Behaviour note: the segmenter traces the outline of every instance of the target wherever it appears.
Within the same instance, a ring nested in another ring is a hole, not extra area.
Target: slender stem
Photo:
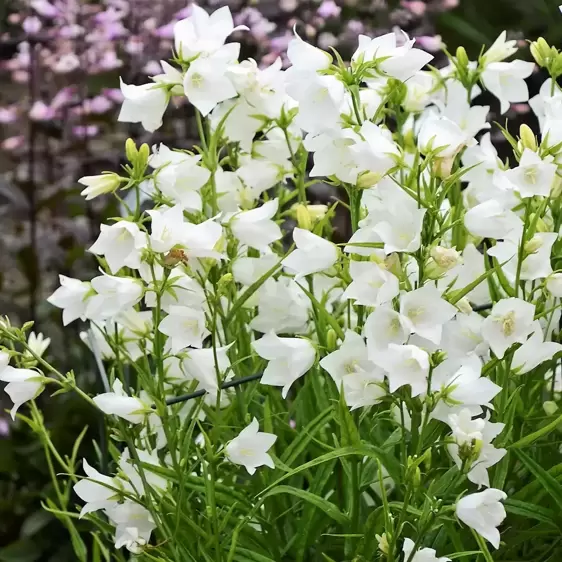
[[[523,260],[526,237],[526,226],[529,221],[530,212],[531,210],[532,198],[528,198],[526,202],[524,222],[518,254],[518,259],[515,282],[515,297],[519,297],[518,296],[520,285],[520,281],[522,265]]]

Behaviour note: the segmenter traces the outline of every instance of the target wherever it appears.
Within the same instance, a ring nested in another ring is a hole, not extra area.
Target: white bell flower
[[[292,278],[282,278],[276,280],[269,278],[260,289],[257,297],[258,313],[250,323],[251,329],[264,333],[270,332],[279,333],[301,333],[306,332],[310,305],[310,301]]]
[[[174,305],[169,307],[169,314],[159,323],[158,330],[169,337],[169,345],[172,353],[176,353],[188,347],[202,348],[203,341],[210,333],[205,324],[205,313],[201,310],[194,309],[186,306],[176,306]]]
[[[384,244],[384,250],[386,254],[390,254],[394,252],[406,252],[411,253],[415,252],[420,248],[421,242],[421,232],[426,209],[417,209],[413,210],[405,209],[400,213],[387,213],[386,220],[382,220],[373,226],[373,230],[380,238]]]
[[[407,89],[406,96],[402,103],[405,110],[409,112],[422,112],[433,100],[436,83],[435,78],[431,72],[423,71],[419,71],[408,80],[405,83]]]
[[[486,66],[482,74],[482,82],[486,89],[490,91],[500,101],[502,114],[508,111],[510,103],[521,103],[529,101],[529,92],[525,79],[531,75],[535,67],[534,62],[527,62],[519,60],[509,62],[492,62]]]
[[[498,187],[507,190],[511,189],[518,193],[523,198],[538,196],[546,197],[550,195],[551,190],[556,174],[557,166],[552,162],[547,160],[543,160],[537,153],[525,147],[518,167],[506,171],[500,172],[496,175],[495,182]]]
[[[250,257],[241,257],[232,261],[232,273],[236,282],[240,283],[245,286],[250,286],[258,280],[275,266],[279,261],[278,257],[273,254],[265,254],[258,258]]]
[[[490,488],[481,492],[470,494],[460,499],[456,505],[456,514],[460,521],[461,521],[473,529],[480,535],[491,543],[495,548],[499,548],[500,540],[500,534],[497,528],[506,517],[506,512],[504,507],[501,502],[508,497],[503,491],[494,488]]]
[[[175,52],[182,60],[187,61],[201,55],[201,58],[205,58],[217,52],[224,45],[226,40],[235,30],[249,30],[245,25],[234,26],[232,17],[229,7],[225,6],[209,14],[202,8],[194,4],[190,16],[175,23],[174,28],[174,38]]]
[[[368,306],[377,306],[388,303],[399,294],[399,281],[397,277],[375,262],[367,261],[351,261],[349,267],[349,272],[353,280],[342,295],[342,299],[354,299],[356,304]]]
[[[455,316],[457,309],[452,305],[441,297],[441,292],[434,286],[429,284],[413,291],[403,293],[400,298],[400,314],[405,317],[411,333],[415,333],[437,345],[441,342],[442,326]]]
[[[10,414],[14,421],[17,413],[21,405],[30,400],[34,399],[41,394],[44,389],[47,378],[37,371],[30,369],[15,368],[8,365],[9,358],[8,354],[4,352],[0,352],[0,381],[7,383],[3,390],[9,396],[13,403]]]
[[[488,200],[474,207],[467,212],[464,217],[464,223],[469,233],[475,236],[486,238],[520,240],[523,224],[522,222],[514,212],[506,209],[503,205],[496,200]]]
[[[83,468],[87,477],[80,480],[72,487],[76,494],[85,504],[80,513],[80,518],[87,514],[102,509],[110,509],[118,503],[119,495],[117,490],[120,488],[119,482],[115,478],[104,475],[89,465],[86,459],[83,459]]]
[[[111,522],[116,525],[115,538],[115,548],[118,549],[124,547],[133,554],[140,554],[149,541],[152,531],[156,526],[149,511],[141,505],[133,501],[127,499],[122,503],[115,506],[110,509],[106,509],[106,513]]]
[[[429,548],[418,548],[412,556],[412,551],[414,550],[415,544],[411,539],[407,538],[404,541],[402,550],[404,554],[404,562],[450,562],[450,559],[446,557],[436,557],[436,550]]]
[[[272,447],[277,439],[277,435],[259,431],[259,424],[256,418],[253,418],[252,422],[245,428],[232,440],[225,447],[225,453],[228,460],[233,463],[244,466],[250,475],[253,475],[258,467],[267,466],[271,468],[275,468],[274,461],[267,451]]]
[[[265,203],[260,207],[251,210],[238,213],[230,220],[230,227],[234,235],[241,243],[266,253],[271,253],[269,245],[282,237],[281,229],[272,219],[276,214],[278,210],[278,200],[274,199]]]
[[[27,344],[30,350],[25,350],[24,357],[31,359],[35,356],[42,357],[49,346],[51,342],[51,338],[46,338],[42,333],[29,332]],[[0,363],[0,369],[1,367],[1,361]]]
[[[274,386],[282,386],[282,397],[286,398],[291,385],[299,378],[308,372],[315,362],[316,352],[310,341],[300,338],[279,337],[272,332],[253,342],[252,346],[258,355],[269,362],[260,381],[263,384]]]
[[[535,305],[517,298],[508,298],[501,300],[494,305],[490,314],[484,321],[482,327],[482,335],[488,341],[493,352],[500,359],[502,359],[507,349],[515,343],[524,343],[529,335],[533,330],[533,325],[535,310]]]
[[[410,325],[408,320],[389,306],[377,306],[373,312],[366,319],[363,332],[367,340],[367,345],[369,353],[369,357],[372,361],[375,355],[387,349],[390,344],[400,345],[406,343],[410,334]]]
[[[448,358],[455,359],[460,359],[468,355],[474,354],[479,357],[484,358],[488,355],[489,346],[482,336],[481,330],[484,319],[480,314],[473,312],[468,314],[457,313],[455,318],[446,324],[444,326],[441,344],[442,349],[447,352]]]
[[[491,407],[491,400],[501,391],[501,387],[496,384],[489,379],[481,375],[482,361],[474,354],[460,359],[447,359],[434,368],[432,375],[431,388],[432,392],[440,392],[446,395],[445,399],[440,400],[433,411],[431,417],[446,422],[450,414],[466,408],[473,416],[482,413],[482,406]]]
[[[485,69],[490,63],[500,62],[514,54],[517,50],[517,40],[506,40],[507,33],[504,29],[494,42],[482,56],[482,63]]]
[[[337,262],[339,253],[338,249],[333,243],[320,237],[305,229],[295,227],[293,231],[293,237],[296,247],[282,262],[285,270],[295,275],[295,282],[308,275],[329,269]]]
[[[220,376],[220,381],[226,382],[234,376],[229,370],[231,364],[227,352],[233,344],[230,345],[216,348],[191,349],[187,351],[181,362],[181,366],[183,371],[188,378],[199,381],[199,387],[204,389],[213,396],[216,397],[219,384],[217,377],[217,368]],[[225,377],[228,370],[230,372]]]
[[[179,204],[169,208],[164,207],[154,210],[147,211],[151,218],[151,223],[150,246],[154,251],[163,253],[167,252],[177,245],[181,244],[183,240],[185,231],[184,227],[185,223],[182,208]]]
[[[359,34],[358,47],[352,57],[353,63],[360,58],[365,62],[373,61],[385,58],[377,65],[383,76],[389,76],[405,82],[420,70],[434,58],[431,54],[413,47],[416,39],[409,39],[408,35],[403,32],[404,42],[403,46],[397,46],[397,35],[393,32],[374,38]]]
[[[101,255],[105,257],[111,273],[115,274],[123,267],[128,267],[136,270],[140,265],[140,259],[141,251],[146,245],[146,237],[140,230],[136,223],[125,220],[121,220],[110,226],[102,224],[100,228],[101,232],[97,239],[88,251],[96,255]]]
[[[562,272],[556,272],[548,276],[545,283],[545,288],[553,297],[562,298]]]
[[[412,398],[427,391],[427,383],[430,366],[428,353],[415,345],[398,345],[390,343],[386,351],[372,357],[372,360],[386,371],[389,384],[389,388],[390,392],[394,392],[399,388],[406,385],[410,385]]]
[[[91,287],[96,293],[88,299],[85,315],[90,320],[96,321],[114,318],[121,313],[129,309],[141,300],[143,293],[143,287],[142,282],[137,279],[126,277],[118,277],[104,274],[91,280]]]
[[[81,193],[87,201],[91,200],[103,194],[112,193],[119,188],[121,181],[118,175],[114,173],[103,173],[103,174],[92,176],[85,176],[79,179],[77,182],[87,187],[81,191]]]
[[[538,320],[533,325],[534,330],[530,337],[515,351],[511,365],[512,371],[518,374],[524,374],[530,371],[545,361],[552,359],[558,353],[562,351],[562,344],[550,341],[545,341],[543,331]]]
[[[64,310],[62,314],[63,325],[65,326],[77,319],[86,320],[87,295],[93,291],[90,283],[82,281],[59,274],[59,280],[60,286],[46,301],[53,305]]]
[[[453,158],[462,148],[474,146],[477,144],[471,132],[465,131],[454,121],[444,116],[426,119],[422,125],[418,137],[418,146],[420,151],[425,154],[435,150],[440,149],[437,155],[440,158]]]
[[[93,400],[97,407],[106,414],[111,415],[115,415],[135,424],[143,423],[149,416],[155,416],[149,406],[139,398],[130,396],[124,392],[123,385],[119,379],[115,379],[112,387],[113,391],[94,396]]]
[[[169,97],[166,89],[156,84],[144,84],[139,86],[126,84],[120,78],[120,85],[124,100],[118,118],[120,122],[139,123],[149,132],[153,132],[161,126],[163,115],[167,107]]]

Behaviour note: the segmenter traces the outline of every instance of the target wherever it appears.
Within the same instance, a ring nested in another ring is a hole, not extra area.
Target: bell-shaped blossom
[[[201,155],[193,156],[181,152],[181,159],[176,158],[168,163],[162,162],[165,158],[162,154],[163,145],[161,145],[159,157],[157,160],[153,158],[151,164],[153,167],[156,160],[159,166],[163,166],[155,176],[155,185],[163,194],[173,200],[173,202],[179,204],[184,209],[194,211],[202,211],[202,203],[199,191],[207,182],[211,175],[210,171],[199,165],[201,159]],[[172,151],[167,151],[171,154],[179,154]]]
[[[244,466],[250,475],[253,475],[258,467],[267,466],[271,468],[275,467],[274,461],[268,452],[274,444],[277,439],[277,435],[259,431],[259,424],[256,418],[253,418],[252,422],[245,428],[232,440],[225,447],[225,454],[228,460],[235,464]]]
[[[461,158],[463,166],[468,169],[463,176],[463,180],[480,184],[490,185],[495,173],[503,169],[503,165],[498,156],[497,150],[492,143],[489,131],[483,135],[477,145],[467,148],[463,153]]]
[[[149,415],[155,415],[147,404],[137,397],[130,396],[123,390],[123,385],[119,379],[115,379],[112,387],[113,391],[94,396],[93,400],[97,407],[106,414],[111,415],[116,415],[134,424],[143,423]]]
[[[136,279],[125,277],[118,277],[105,274],[94,278],[91,282],[91,287],[96,293],[88,299],[85,313],[86,317],[94,321],[114,318],[121,313],[129,309],[141,300],[143,292],[143,287],[141,282]]]
[[[306,42],[295,32],[295,36],[289,43],[287,50],[287,56],[292,65],[290,73],[299,72],[315,72],[328,69],[332,61],[332,56],[326,52]]]
[[[434,91],[436,84],[435,78],[430,72],[420,71],[415,74],[405,83],[407,90],[406,95],[402,103],[405,110],[409,112],[420,112],[428,106],[432,101]]]
[[[562,344],[550,341],[545,341],[543,331],[538,321],[534,321],[533,326],[534,330],[530,337],[514,353],[511,365],[511,370],[518,374],[524,374],[532,370],[545,361],[550,360],[558,353],[562,352]]]
[[[205,318],[205,313],[201,310],[194,309],[186,306],[170,306],[168,315],[159,323],[158,330],[169,337],[168,343],[172,353],[176,353],[188,347],[202,348],[203,344],[203,340],[211,333],[206,329]]]
[[[83,462],[83,468],[87,477],[80,480],[73,486],[73,490],[82,501],[86,502],[80,513],[80,518],[87,514],[102,509],[110,509],[116,505],[119,498],[118,494],[119,484],[115,478],[104,475],[95,469],[84,459]]]
[[[509,62],[494,62],[487,64],[482,74],[482,82],[486,89],[490,91],[500,101],[502,114],[508,110],[511,103],[521,103],[529,101],[529,92],[525,79],[531,75],[535,66],[533,62],[527,62],[519,60]]]
[[[359,133],[364,140],[357,143],[351,148],[360,171],[364,171],[375,177],[372,184],[376,183],[386,175],[388,171],[396,165],[396,160],[400,155],[400,150],[397,145],[393,142],[391,132],[369,121],[365,121],[362,125]]]
[[[293,231],[293,237],[296,247],[283,261],[282,263],[286,271],[295,275],[296,281],[308,275],[329,269],[335,264],[338,258],[338,249],[333,243],[318,236],[307,230],[296,227]]]
[[[187,61],[200,55],[202,60],[217,52],[224,45],[227,38],[236,30],[249,30],[245,25],[234,26],[232,17],[229,7],[225,6],[209,14],[202,8],[194,4],[190,16],[175,23],[173,32],[174,36],[175,52],[180,59]]]
[[[196,107],[204,117],[206,116],[221,102],[237,96],[237,91],[226,73],[227,64],[234,61],[215,55],[210,57],[197,59],[191,63],[185,75],[183,84],[185,94],[192,105]],[[237,58],[237,53],[233,58]]]
[[[545,283],[545,288],[553,297],[562,298],[562,272],[556,272],[548,276]]]
[[[230,220],[230,227],[234,235],[241,243],[266,253],[271,253],[269,245],[282,237],[280,227],[271,219],[276,215],[278,208],[278,200],[274,199],[265,203],[260,207],[251,210],[238,213]]]
[[[368,359],[367,349],[363,337],[352,331],[347,331],[344,342],[339,349],[329,354],[320,361],[320,365],[331,377],[339,390],[343,390],[347,405],[353,410],[359,407],[369,406],[378,403],[385,394],[384,383],[385,372]]]
[[[269,278],[257,293],[258,313],[249,324],[252,329],[262,333],[272,332],[279,333],[299,333],[306,332],[310,302],[298,285],[293,279],[283,278],[276,280]]]
[[[215,348],[192,349],[188,350],[181,362],[182,372],[190,379],[199,381],[199,387],[205,389],[207,392],[216,397],[219,384],[220,381],[226,382],[232,378],[233,373],[226,374],[230,367],[230,360],[227,353],[232,344],[231,345]]]
[[[426,153],[440,149],[436,155],[441,158],[453,158],[462,148],[476,145],[476,141],[470,133],[464,130],[456,123],[450,119],[444,116],[426,119],[422,125],[418,137],[418,146],[421,152]]]
[[[161,126],[163,116],[168,104],[168,94],[166,89],[156,84],[146,84],[138,86],[125,84],[121,78],[120,85],[124,99],[118,119],[120,122],[139,123],[148,131],[153,132]]]
[[[535,310],[535,305],[517,298],[508,298],[501,300],[494,305],[490,314],[484,321],[482,327],[482,335],[488,342],[495,355],[501,360],[508,348],[515,343],[524,343],[529,335],[533,330],[533,325]]]
[[[384,244],[384,250],[386,254],[397,252],[405,252],[412,253],[416,251],[420,248],[421,240],[421,232],[426,209],[405,209],[400,213],[388,213],[386,220],[382,220],[373,226],[373,230],[380,238]]]
[[[29,332],[28,338],[27,345],[29,349],[26,349],[23,356],[32,360],[35,356],[42,357],[49,346],[51,342],[51,338],[47,338],[41,333]],[[0,363],[1,366],[1,360]]]
[[[147,211],[151,218],[151,224],[150,245],[153,250],[157,252],[167,252],[177,245],[181,245],[183,241],[185,233],[185,222],[181,205],[176,205],[173,207]]]
[[[412,397],[418,396],[427,390],[427,381],[430,367],[429,358],[427,352],[414,345],[398,345],[390,343],[386,351],[372,357],[372,360],[386,371],[389,384],[389,388],[390,392],[394,392],[399,388],[406,385],[410,385]]]
[[[494,488],[490,488],[481,492],[470,494],[462,498],[457,502],[455,511],[458,519],[473,529],[480,535],[491,543],[495,548],[499,548],[500,540],[500,534],[497,528],[506,517],[505,509],[501,501],[505,500],[508,496],[502,491]]]
[[[481,486],[489,487],[490,483],[487,470],[499,462],[506,454],[506,449],[493,447],[491,441],[503,431],[505,424],[501,423],[494,423],[482,418],[473,419],[470,410],[463,409],[457,414],[450,414],[447,422],[450,426],[455,443],[448,444],[447,448],[455,463],[460,469],[463,464],[462,456],[471,460],[470,469],[467,476],[470,481]]]
[[[543,160],[537,153],[525,147],[518,167],[499,173],[496,177],[495,181],[498,186],[506,190],[511,189],[519,193],[522,198],[541,196],[545,197],[549,196],[556,174],[557,166],[552,162],[547,160]]]
[[[367,261],[351,261],[349,267],[349,272],[353,280],[347,288],[341,298],[355,300],[356,304],[368,306],[377,306],[388,303],[399,294],[399,281],[397,277],[380,265],[375,262]]]
[[[484,339],[481,332],[482,326],[484,319],[480,314],[474,312],[467,314],[457,313],[454,319],[444,325],[443,335],[441,343],[442,349],[447,352],[447,356],[452,359],[460,359],[468,355],[474,354],[479,357],[486,357],[489,349],[489,345]]]
[[[414,541],[408,538],[407,537],[404,541],[402,550],[404,554],[404,562],[450,562],[450,558],[444,557],[437,557],[435,549],[427,548],[418,548],[412,556],[412,552],[414,551],[415,545]]]
[[[187,259],[200,258],[222,259],[225,256],[217,249],[220,245],[221,239],[223,235],[223,228],[218,222],[212,219],[209,219],[199,224],[185,223],[181,245],[183,246],[185,253]]]
[[[141,249],[146,246],[146,238],[140,230],[137,224],[126,220],[121,220],[110,226],[103,224],[101,226],[101,232],[97,240],[89,249],[91,253],[104,256],[110,269],[111,273],[115,274],[123,267],[128,267],[136,270],[140,264],[140,257]]]
[[[465,226],[472,235],[485,238],[504,239],[510,239],[515,240],[520,239],[520,237],[523,226],[522,222],[512,210],[506,210],[497,200],[489,200],[474,207],[465,214],[464,221]]]
[[[261,382],[263,384],[282,387],[282,397],[285,399],[292,384],[310,370],[314,363],[316,356],[316,351],[310,341],[300,338],[279,337],[271,332],[251,344],[258,355],[269,362],[264,372]]]
[[[152,80],[156,83],[171,87],[170,92],[173,95],[183,95],[183,74],[167,62],[162,60],[161,59],[160,64],[163,73],[152,76]]]
[[[40,373],[31,369],[25,369],[15,368],[8,365],[9,355],[4,352],[0,352],[0,381],[7,383],[4,390],[13,402],[13,406],[10,413],[13,420],[15,419],[17,412],[21,405],[28,401],[36,398],[44,389],[47,379]]]
[[[482,413],[482,406],[491,407],[491,400],[501,391],[501,387],[494,383],[488,378],[481,376],[481,361],[475,354],[459,359],[447,359],[434,368],[431,381],[431,391],[440,392],[442,397],[431,414],[433,418],[446,422],[450,414],[457,412],[462,408],[467,409],[473,416]]]
[[[149,541],[152,531],[156,526],[149,511],[141,505],[131,500],[125,500],[124,502],[106,510],[106,513],[111,522],[116,526],[115,535],[115,548],[118,549],[124,547],[130,552],[134,554],[140,554]]]
[[[206,298],[204,289],[199,282],[184,272],[177,266],[171,275],[167,278],[164,291],[160,297],[160,306],[164,311],[169,312],[170,307],[175,305],[191,307],[197,309],[202,309]],[[156,291],[161,291],[164,275],[164,269],[157,264],[152,264],[152,269],[146,264],[141,264],[140,272],[141,276],[149,287],[145,293],[145,303],[147,307],[153,308],[157,306],[158,299],[156,293],[151,287],[155,287]]]
[[[278,257],[273,254],[265,254],[258,258],[250,257],[242,257],[235,259],[232,263],[232,273],[236,282],[240,283],[245,286],[250,286],[272,269],[279,261]]]
[[[514,54],[517,50],[517,40],[506,40],[507,34],[505,30],[503,30],[494,42],[482,56],[482,63],[485,69],[490,63],[500,62]]]
[[[86,320],[86,309],[88,302],[88,296],[92,289],[90,283],[67,277],[63,275],[59,275],[60,286],[47,300],[51,305],[63,309],[62,318],[64,327],[78,318]]]
[[[418,335],[438,345],[441,341],[442,329],[442,325],[452,319],[456,312],[456,308],[441,297],[441,293],[435,286],[428,284],[416,290],[403,293],[400,299],[400,313],[406,318],[409,325],[410,332]]]
[[[156,491],[161,492],[165,491],[168,483],[166,479],[155,471],[148,469],[144,471],[144,481],[140,474],[139,468],[136,464],[131,462],[129,450],[127,449],[123,451],[119,460],[119,467],[121,472],[125,478],[120,481],[121,485],[128,491],[141,497],[147,493],[145,482],[151,488]],[[136,455],[141,463],[153,466],[157,468],[162,468],[162,464],[158,456],[157,451],[151,451],[136,449]]]
[[[402,46],[397,46],[397,35],[393,32],[374,38],[359,34],[358,41],[358,47],[352,57],[352,61],[362,60],[366,62],[375,61],[379,59],[384,59],[379,62],[378,67],[383,76],[389,76],[405,82],[433,59],[433,55],[419,49],[413,48],[416,39],[410,39],[403,31],[404,41]]]
[[[377,306],[375,310],[367,317],[364,327],[363,332],[366,337],[369,357],[372,361],[375,355],[387,349],[390,344],[400,345],[406,343],[410,333],[410,324],[408,320],[389,306]]]

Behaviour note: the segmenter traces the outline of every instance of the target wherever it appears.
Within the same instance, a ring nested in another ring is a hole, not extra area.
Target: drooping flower
[[[206,327],[205,318],[205,313],[201,310],[194,309],[186,306],[180,306],[172,305],[169,309],[169,314],[159,323],[158,330],[169,337],[169,345],[172,353],[176,353],[188,347],[202,348],[203,341],[210,333]]]
[[[143,293],[143,287],[141,282],[137,279],[129,277],[119,277],[106,274],[95,277],[91,282],[91,286],[95,293],[88,299],[85,312],[85,316],[89,319],[94,320],[103,320],[115,317],[140,301]]]
[[[111,415],[116,415],[134,424],[143,423],[149,415],[155,415],[150,408],[141,399],[131,396],[124,392],[123,385],[119,379],[116,379],[113,384],[113,391],[97,395],[93,399],[97,407],[105,413]]]
[[[359,261],[351,260],[349,267],[349,272],[353,280],[351,284],[347,287],[342,297],[344,299],[353,299],[356,304],[368,306],[378,306],[389,302],[399,294],[399,281],[397,277],[380,265],[375,262],[367,261]]]
[[[296,281],[308,275],[329,269],[335,264],[338,258],[338,249],[333,243],[318,236],[307,230],[296,227],[293,231],[293,237],[296,247],[282,262],[285,269],[289,272],[295,274]]]
[[[240,242],[265,253],[270,253],[269,244],[281,238],[282,234],[280,228],[272,219],[278,211],[278,200],[274,199],[265,203],[261,207],[236,214],[230,221],[230,226],[234,236],[240,240]]]
[[[121,78],[120,84],[124,99],[118,119],[122,122],[138,123],[140,122],[147,131],[153,132],[161,126],[163,116],[168,104],[168,94],[166,89],[156,84],[146,84],[138,86],[125,84]]]
[[[77,182],[87,187],[81,192],[81,195],[85,196],[86,200],[90,200],[101,195],[114,192],[119,187],[121,180],[117,174],[113,173],[106,173],[94,176],[85,176],[79,179]]]
[[[507,495],[502,491],[494,488],[490,488],[481,492],[470,494],[460,499],[456,505],[456,515],[461,521],[473,529],[480,535],[491,543],[495,548],[499,548],[500,540],[500,534],[497,528],[506,517],[506,511],[501,501],[506,499]]]
[[[90,283],[67,277],[63,275],[59,275],[60,286],[47,300],[50,304],[63,309],[62,319],[64,326],[79,318],[85,321],[86,317],[86,308],[88,303],[87,296],[92,290]]]
[[[309,340],[301,338],[295,338],[279,337],[271,332],[251,344],[258,355],[269,362],[264,372],[260,383],[275,386],[282,386],[282,397],[286,398],[291,385],[299,378],[309,371],[315,362],[316,352]]]
[[[277,435],[259,431],[259,424],[255,416],[251,423],[226,445],[225,450],[226,457],[234,464],[243,465],[251,476],[253,475],[258,467],[266,465],[271,468],[275,467],[273,459],[267,452],[273,445],[277,439]]]
[[[402,550],[404,554],[404,562],[450,562],[450,559],[446,557],[437,557],[436,550],[429,548],[418,548],[412,556],[415,547],[415,543],[411,539],[407,538],[404,541]]]
[[[73,490],[85,503],[80,513],[80,518],[89,513],[102,509],[109,509],[116,505],[119,498],[118,495],[119,484],[115,478],[104,475],[89,465],[86,459],[83,459],[83,468],[87,477],[80,480],[73,486]]]
[[[138,503],[127,499],[122,503],[114,506],[106,511],[107,516],[116,527],[115,534],[115,548],[119,549],[124,546],[127,550],[134,554],[140,554],[145,546],[149,542],[152,531],[156,526],[149,511]]]
[[[36,398],[44,389],[47,379],[40,373],[31,369],[27,369],[15,368],[8,365],[8,354],[0,351],[0,381],[8,383],[3,389],[13,402],[13,406],[10,413],[13,420],[15,419],[17,412],[21,405],[28,401]]]

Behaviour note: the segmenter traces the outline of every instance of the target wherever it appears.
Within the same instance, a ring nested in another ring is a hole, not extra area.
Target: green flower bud
[[[126,155],[129,161],[130,162],[134,165],[135,162],[138,156],[138,151],[136,145],[136,144],[132,138],[128,138],[125,144],[125,149]]]
[[[337,335],[334,329],[333,328],[329,328],[326,335],[327,347],[328,352],[332,352],[336,350],[337,350]]]
[[[535,152],[536,152],[538,148],[536,138],[533,132],[528,125],[522,124],[520,127],[520,141],[522,145],[522,148],[527,148]]]

